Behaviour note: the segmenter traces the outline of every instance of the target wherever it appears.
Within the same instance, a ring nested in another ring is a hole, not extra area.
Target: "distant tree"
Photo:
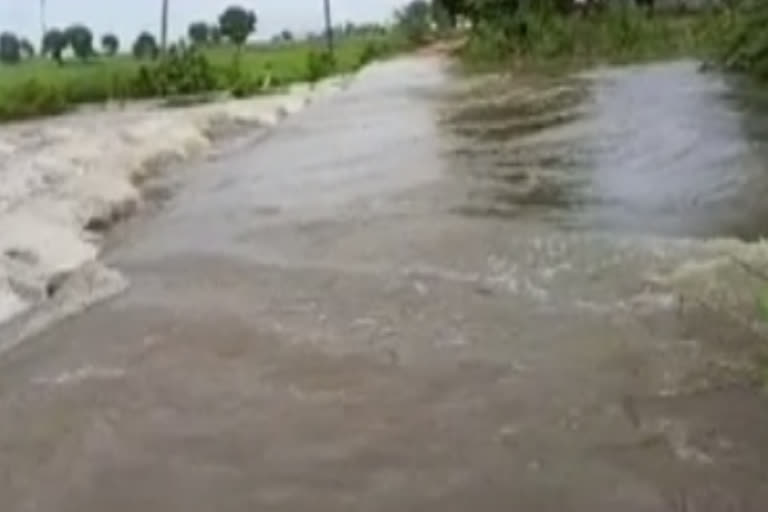
[[[468,15],[473,5],[472,0],[433,0],[432,3],[433,15],[438,24],[444,20],[449,25],[455,27],[459,16]]]
[[[22,38],[20,41],[20,51],[22,58],[26,59],[30,59],[34,57],[36,52],[34,45],[26,38]]]
[[[120,43],[118,37],[113,34],[109,33],[102,36],[101,43],[102,49],[105,54],[109,56],[113,56],[117,54],[119,50]]]
[[[285,29],[281,32],[280,36],[281,40],[285,42],[290,42],[294,41],[295,38],[293,33],[289,30]]]
[[[211,25],[209,28],[209,39],[213,44],[217,45],[221,43],[222,39],[222,35],[220,27],[217,25]]]
[[[432,6],[425,0],[413,0],[404,7],[396,11],[395,16],[397,24],[400,29],[413,43],[418,44],[425,42],[430,29]]]
[[[254,12],[250,11],[238,6],[230,6],[221,15],[219,19],[219,24],[222,35],[226,37],[239,48],[243,45],[249,36],[256,31],[257,18]]]
[[[155,36],[148,32],[142,32],[134,42],[132,50],[133,55],[137,58],[156,58],[159,53],[159,47]]]
[[[49,29],[44,36],[42,46],[42,53],[52,58],[60,64],[62,63],[62,54],[68,43],[67,37],[64,32],[58,29]]]
[[[74,25],[66,30],[65,35],[68,43],[72,49],[73,53],[81,60],[86,60],[94,54],[93,43],[93,35],[90,29],[82,25]]]
[[[13,64],[18,63],[21,59],[21,50],[19,38],[14,33],[4,32],[0,36],[0,62],[7,64]]]
[[[190,40],[195,44],[203,45],[209,42],[210,34],[210,27],[204,22],[197,22],[189,25],[188,30],[188,35]]]

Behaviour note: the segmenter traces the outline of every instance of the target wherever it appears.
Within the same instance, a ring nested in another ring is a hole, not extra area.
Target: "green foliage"
[[[159,46],[155,37],[155,36],[148,32],[142,32],[137,38],[133,45],[132,54],[139,59],[153,59],[157,57],[159,53]]]
[[[587,16],[562,14],[562,3],[553,1],[548,4],[537,4],[538,8],[518,9],[513,15],[503,16],[498,14],[489,18],[483,17],[477,22],[464,52],[465,61],[473,66],[481,66],[508,61],[547,62],[559,65],[563,63],[587,64],[597,62],[618,62],[703,54],[711,47],[721,27],[722,13],[683,16],[663,15],[648,16],[645,11],[631,7],[607,8]],[[500,13],[498,5],[493,12]]]
[[[372,40],[367,42],[363,50],[360,55],[358,62],[358,67],[361,68],[388,52],[385,47],[381,42]]]
[[[417,45],[425,43],[428,39],[431,27],[432,6],[425,0],[413,0],[408,4],[395,12],[395,16],[398,28],[410,42]]]
[[[101,45],[104,53],[108,56],[112,56],[116,55],[119,50],[120,43],[118,37],[113,34],[109,33],[102,36],[101,41]]]
[[[19,87],[8,89],[0,88],[0,96],[2,100],[0,104],[0,119],[4,120],[13,119],[23,119],[38,116],[44,114],[59,114],[67,110],[68,105],[61,89],[44,83],[40,79],[30,78],[21,83]]]
[[[24,38],[19,41],[20,47],[20,51],[22,59],[30,59],[34,57],[36,52],[33,44],[28,40],[28,39]]]
[[[209,38],[211,42],[216,45],[220,44],[222,41],[222,35],[220,27],[217,25],[213,25],[209,27]]]
[[[93,45],[93,35],[89,28],[82,25],[74,25],[66,30],[65,35],[67,41],[75,55],[82,60],[86,60],[94,54]]]
[[[238,46],[242,46],[250,35],[256,31],[257,18],[254,12],[250,11],[238,6],[230,6],[221,15],[219,19],[219,24],[222,35],[226,37],[234,44]]]
[[[14,34],[7,32],[0,34],[0,62],[7,64],[17,64],[21,59],[21,46],[18,37]]]
[[[203,45],[208,43],[210,36],[210,28],[206,22],[197,22],[189,25],[188,31],[188,37],[194,44]]]
[[[217,83],[216,76],[208,58],[194,47],[186,48],[180,48],[172,47],[164,57],[153,64],[141,66],[134,88],[138,95],[145,96],[170,96],[194,94],[215,90]]]
[[[768,22],[768,0],[755,0],[751,2],[743,3],[739,8],[731,12],[728,21],[728,26],[724,27],[724,36],[720,41],[718,55],[722,63],[729,69],[752,74],[761,79],[768,79],[768,32],[765,27]]]
[[[443,31],[453,28],[457,25],[458,14],[455,13],[448,7],[450,0],[433,0],[431,6],[431,15],[437,27],[442,31]]]
[[[69,43],[66,35],[63,31],[54,28],[47,31],[44,36],[42,46],[42,54],[49,56],[59,63],[62,63],[62,54]]]
[[[307,81],[314,83],[334,73],[336,66],[336,62],[332,54],[331,54],[326,51],[317,51],[313,50],[308,53],[306,66],[307,72]]]
[[[332,65],[310,44],[298,42],[290,45],[247,47],[241,50],[225,45],[174,49],[162,58],[152,62],[142,61],[123,55],[95,58],[86,63],[75,61],[59,66],[42,59],[32,59],[11,67],[0,66],[0,120],[6,120],[61,113],[80,103],[165,96],[167,104],[189,104],[190,98],[211,97],[215,91],[230,91],[233,96],[242,97],[269,91],[288,84],[316,80],[333,72],[348,72],[357,69],[362,61],[367,61],[375,55],[385,55],[397,49],[388,36],[342,39],[337,47],[336,60]],[[314,64],[309,65],[311,53]]]

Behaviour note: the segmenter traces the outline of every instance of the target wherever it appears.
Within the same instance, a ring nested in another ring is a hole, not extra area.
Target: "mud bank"
[[[239,101],[230,100],[180,109],[161,109],[154,106],[134,105],[125,109],[82,112],[65,117],[3,126],[0,130],[0,325],[36,305],[61,295],[69,295],[69,306],[57,306],[58,314],[81,309],[91,302],[122,290],[127,284],[119,274],[104,267],[98,260],[103,234],[111,225],[136,211],[142,204],[142,182],[171,163],[206,155],[219,137],[277,125],[283,118],[342,87],[344,79],[333,79],[315,87],[297,86],[279,95]],[[72,293],[62,293],[65,287]]]

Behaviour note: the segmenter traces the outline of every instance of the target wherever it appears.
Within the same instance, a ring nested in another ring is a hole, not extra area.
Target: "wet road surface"
[[[133,283],[129,291],[17,347],[0,359],[0,490],[4,510],[61,512],[301,510],[758,511],[768,508],[765,453],[768,442],[768,407],[746,371],[754,357],[753,336],[738,324],[686,300],[669,276],[692,262],[710,263],[721,254],[722,244],[693,236],[738,234],[698,215],[661,215],[650,199],[677,205],[676,194],[697,192],[671,180],[662,198],[648,192],[651,182],[624,183],[633,173],[611,174],[619,155],[596,149],[590,133],[612,87],[627,95],[619,79],[582,77],[563,85],[522,84],[509,102],[509,118],[489,120],[473,90],[456,91],[438,58],[416,57],[373,66],[341,93],[316,104],[252,146],[199,166],[190,182],[152,218],[125,227],[108,257]],[[620,150],[644,153],[670,136],[638,130],[629,112],[618,128],[597,133],[618,137],[628,129],[643,136]],[[695,169],[685,158],[659,152],[644,170]],[[695,80],[687,63],[631,73]],[[752,146],[739,134],[730,153],[705,159],[755,159]],[[528,98],[550,92],[556,108],[528,111]],[[667,93],[694,102],[707,92],[694,88],[693,99],[676,88]],[[708,113],[729,117],[737,112],[716,104]],[[649,215],[631,214],[616,205],[632,203]],[[684,124],[686,106],[678,103],[672,116]],[[614,202],[592,200],[600,186]]]

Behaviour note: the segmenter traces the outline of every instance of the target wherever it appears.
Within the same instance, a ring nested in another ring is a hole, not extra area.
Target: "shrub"
[[[215,73],[207,58],[193,47],[174,48],[170,50],[168,54],[154,64],[141,66],[133,85],[135,94],[141,96],[167,96],[192,94],[216,90],[217,82]]]
[[[332,74],[337,66],[333,55],[325,51],[319,51],[311,50],[307,56],[306,71],[306,79],[310,82],[314,83]]]

